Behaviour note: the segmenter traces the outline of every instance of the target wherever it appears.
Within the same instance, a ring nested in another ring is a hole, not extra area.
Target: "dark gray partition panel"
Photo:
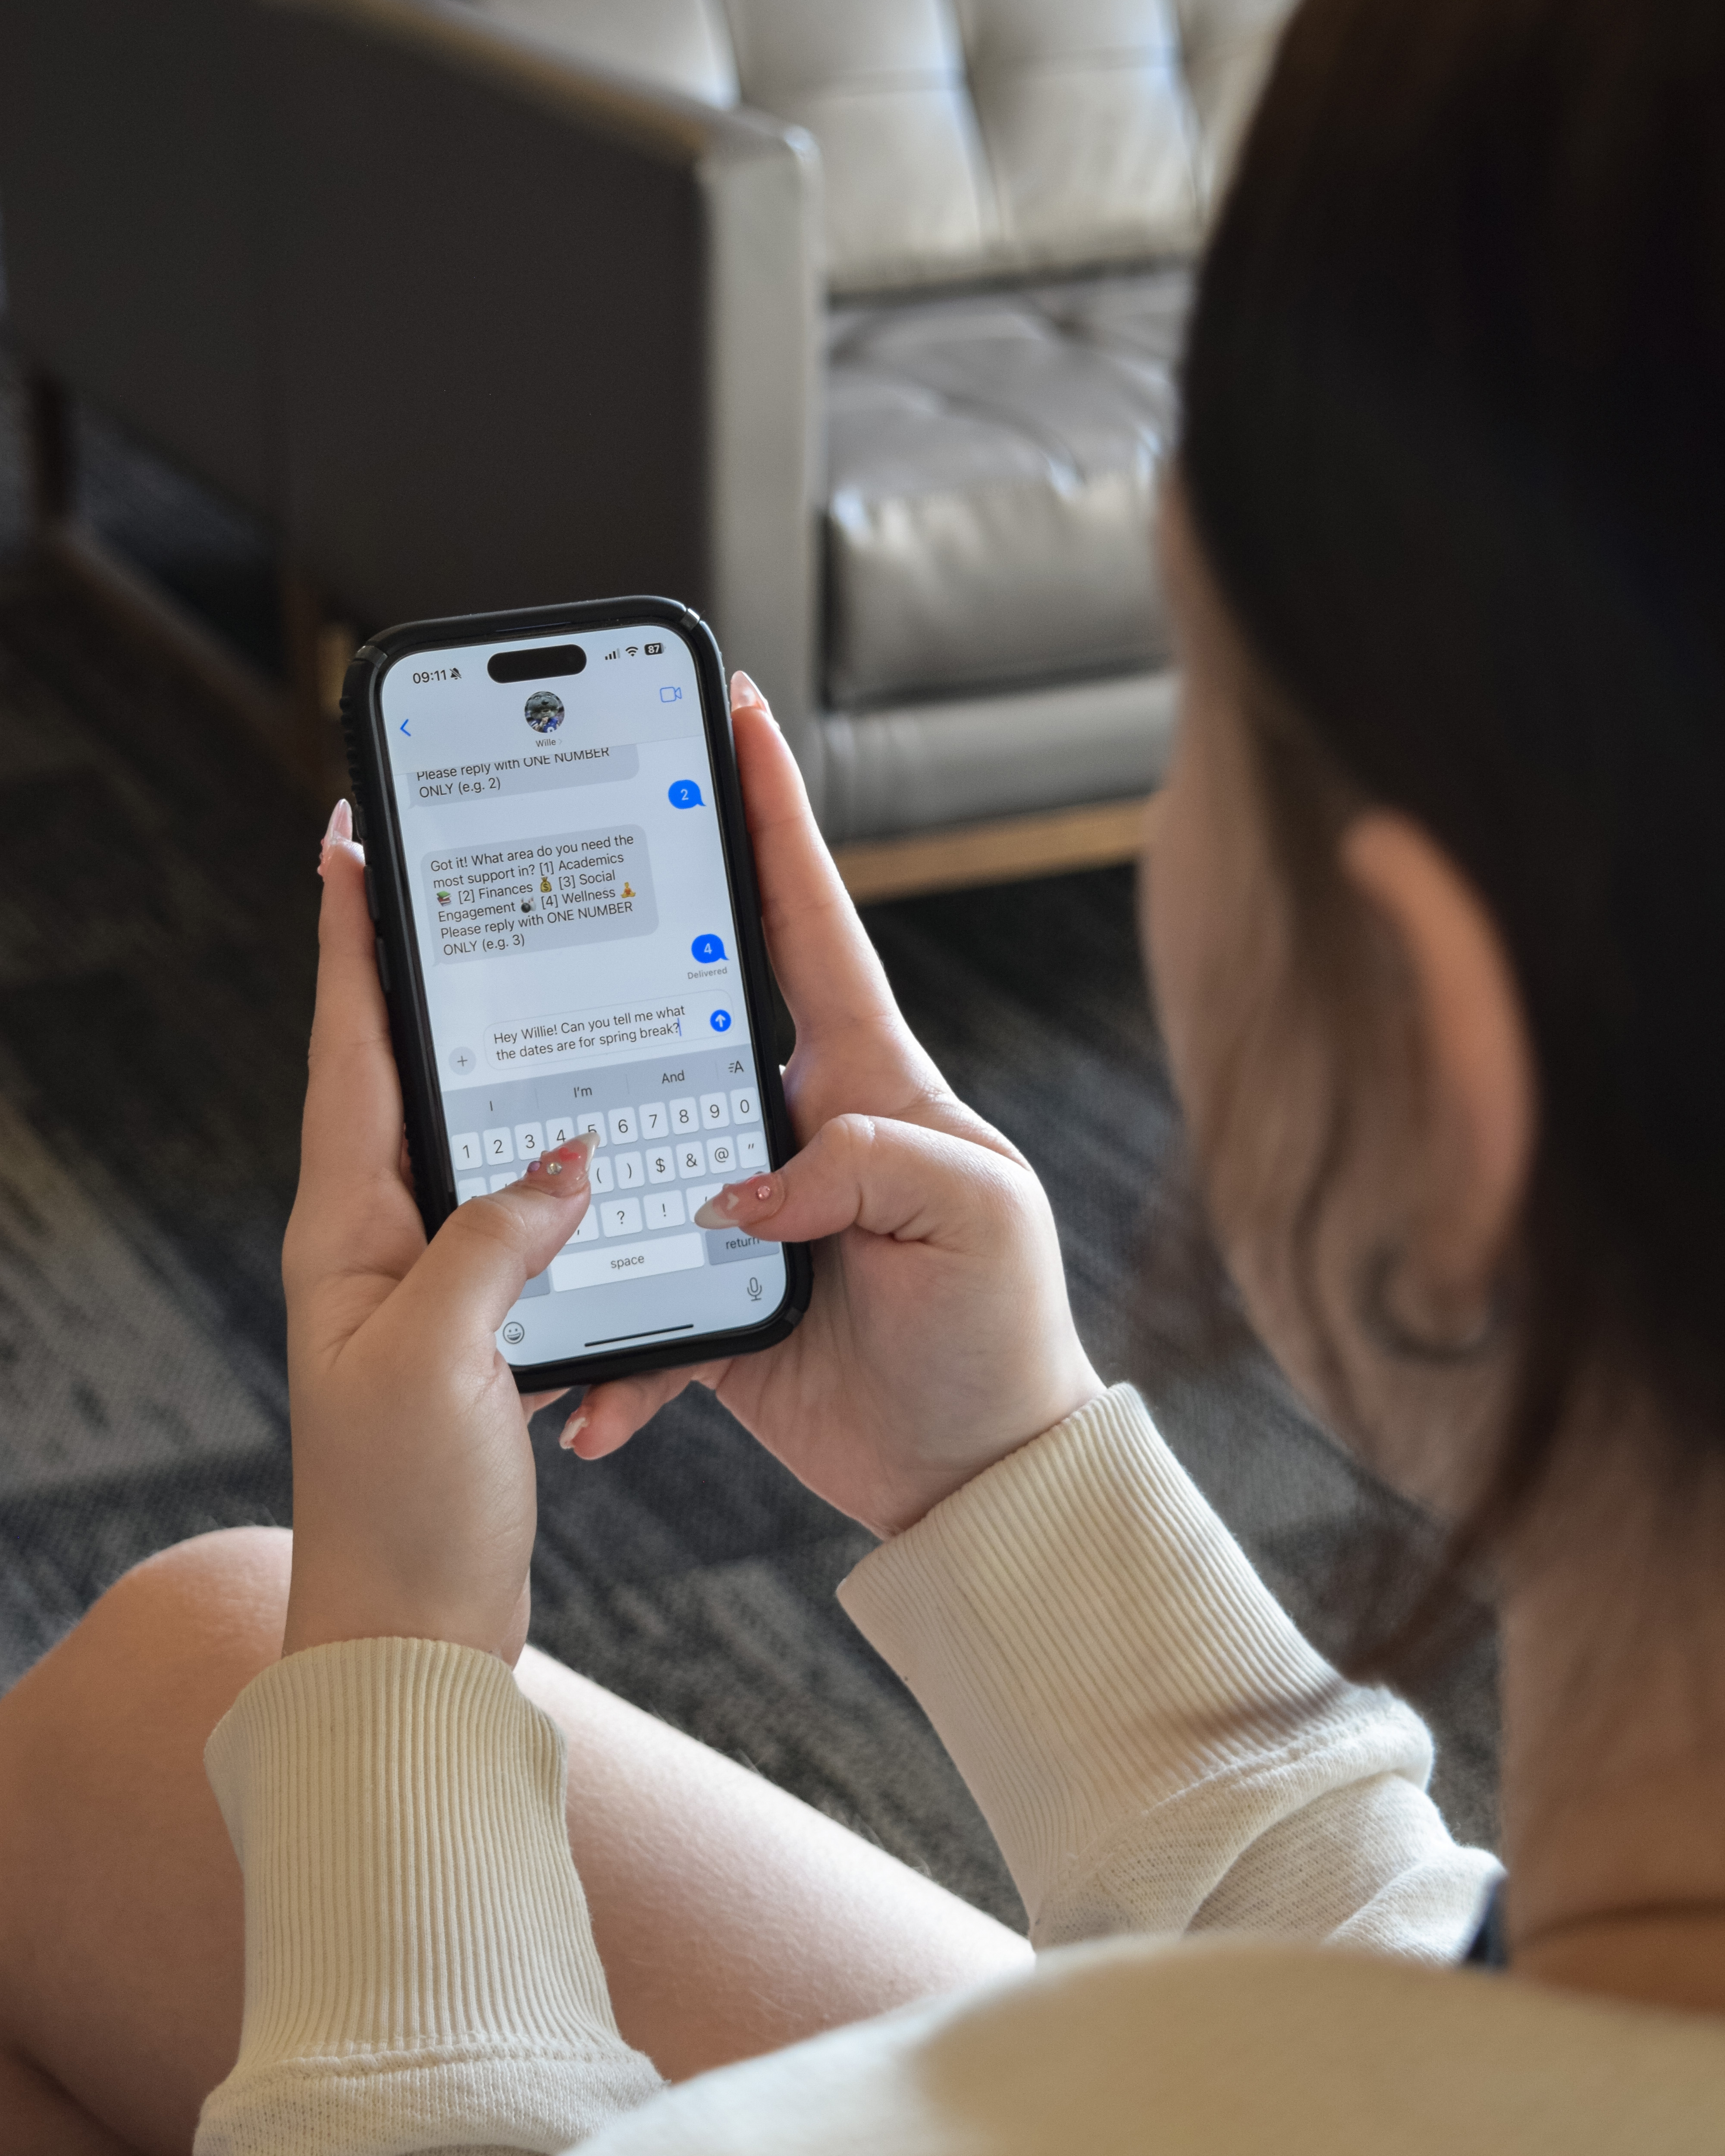
[[[278,283],[289,439],[288,517],[295,542],[345,598],[377,619],[651,588],[707,604],[706,357],[699,126],[657,108],[571,98],[567,69],[418,8],[336,4],[262,10],[275,105]]]
[[[337,592],[375,621],[645,588],[704,595],[698,201],[689,158],[574,125],[525,69],[511,79],[418,9],[347,6],[260,10],[275,103],[277,280],[289,443],[287,519],[295,543]]]
[[[97,401],[183,465],[267,515],[276,501],[257,100],[248,59],[251,10],[239,0],[7,0],[0,8],[0,184],[12,334],[27,357]]]

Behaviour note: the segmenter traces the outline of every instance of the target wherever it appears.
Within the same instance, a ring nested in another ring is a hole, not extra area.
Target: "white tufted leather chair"
[[[472,0],[490,17],[568,56],[724,107],[743,105],[806,129],[819,146],[824,184],[820,270],[829,301],[823,379],[824,601],[815,767],[829,834],[840,840],[1140,790],[1155,777],[1169,717],[1167,646],[1150,538],[1158,470],[1175,421],[1173,381],[1193,251],[1285,9],[1276,0]]]

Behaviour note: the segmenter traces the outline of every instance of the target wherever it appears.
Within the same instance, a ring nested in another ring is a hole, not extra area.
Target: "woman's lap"
[[[40,2148],[94,2153],[116,2145],[184,2151],[203,2094],[227,2071],[238,2043],[244,1974],[240,1874],[202,1768],[203,1740],[241,1686],[278,1655],[291,1543],[283,1532],[254,1528],[198,1537],[129,1573],[0,1703],[0,2088],[13,2126],[39,2096]],[[796,1799],[530,1650],[517,1672],[524,1690],[560,1722],[570,1739],[569,1827],[624,2031],[673,2078],[1029,1962],[1025,1943]],[[114,2138],[85,2133],[66,2112],[54,2084],[101,2122]]]

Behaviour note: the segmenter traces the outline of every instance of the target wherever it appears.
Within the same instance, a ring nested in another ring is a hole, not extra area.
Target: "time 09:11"
[[[413,683],[417,685],[437,681],[459,680],[461,676],[459,668],[414,671],[412,677]]]

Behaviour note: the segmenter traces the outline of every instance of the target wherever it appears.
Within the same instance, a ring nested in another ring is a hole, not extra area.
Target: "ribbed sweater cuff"
[[[1430,1739],[1418,1719],[1386,1698],[1347,1686],[1299,1633],[1160,1438],[1136,1391],[1122,1385],[1001,1461],[865,1558],[839,1590],[846,1611],[919,1699],[983,1810],[1020,1889],[1037,1936],[1040,1914],[1129,1823],[1197,1797],[1208,1784],[1288,1783],[1287,1768],[1319,1752],[1355,1748],[1363,1718],[1374,1726],[1373,1765],[1423,1784],[1430,1767]]]
[[[585,2094],[566,2087],[552,2109],[570,2099],[587,2125],[650,2092],[657,2076],[619,2038],[566,1835],[563,1738],[551,1721],[521,1696],[510,1671],[493,1656],[439,1642],[384,1638],[326,1645],[284,1659],[249,1685],[209,1739],[205,1763],[246,1878],[246,1997],[240,2055],[231,2080],[211,2101],[218,2112],[259,2077],[332,2063],[391,2076],[506,2058],[589,2062]]]

